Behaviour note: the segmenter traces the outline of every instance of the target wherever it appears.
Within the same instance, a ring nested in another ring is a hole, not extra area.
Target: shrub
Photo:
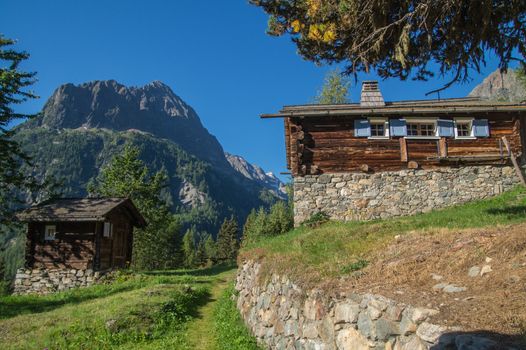
[[[318,227],[325,223],[329,221],[330,217],[327,213],[321,211],[314,214],[308,219],[301,224],[311,228],[313,228]]]

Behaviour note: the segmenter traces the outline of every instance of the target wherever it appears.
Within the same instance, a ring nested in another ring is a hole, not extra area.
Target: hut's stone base
[[[519,179],[513,167],[507,166],[464,166],[457,168],[450,167],[430,170],[408,170],[384,172],[370,174],[356,173],[312,175],[294,177],[294,218],[296,226],[318,212],[324,212],[336,220],[367,220],[415,214],[500,194],[519,183]]]
[[[88,269],[87,270],[67,269],[19,269],[16,274],[13,294],[17,295],[30,294],[47,294],[79,287],[85,287],[95,284],[105,273]]]

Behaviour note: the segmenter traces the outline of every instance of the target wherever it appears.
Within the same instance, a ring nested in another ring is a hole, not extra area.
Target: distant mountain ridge
[[[242,221],[252,208],[270,204],[269,200],[283,198],[280,180],[267,174],[260,168],[253,166],[239,156],[226,155],[218,140],[204,127],[196,112],[166,85],[157,81],[138,87],[127,87],[113,80],[88,82],[78,85],[66,84],[59,86],[45,104],[40,115],[17,127],[16,138],[24,149],[33,159],[33,166],[27,170],[37,177],[52,176],[64,181],[63,196],[86,196],[86,186],[113,157],[121,152],[124,144],[131,143],[139,147],[143,161],[153,171],[164,170],[168,175],[168,187],[164,195],[175,211],[187,217],[187,222],[215,232],[223,217],[234,214]],[[232,165],[232,156],[237,160]]]
[[[270,189],[274,190],[276,195],[282,197],[286,196],[286,192],[285,185],[274,174],[270,172],[266,173],[263,169],[256,165],[251,164],[247,160],[240,156],[235,155],[225,152],[226,157],[231,166],[247,178],[259,182],[263,186]]]

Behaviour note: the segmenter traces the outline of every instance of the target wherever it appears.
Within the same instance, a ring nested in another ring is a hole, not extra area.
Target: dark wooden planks
[[[285,131],[288,158],[288,165],[293,175],[300,175],[304,173],[309,173],[310,169],[315,169],[316,173],[345,172],[360,171],[361,166],[366,165],[374,171],[391,170],[397,170],[407,168],[407,162],[416,161],[421,168],[434,168],[442,166],[451,166],[446,162],[438,162],[435,158],[444,157],[471,157],[476,160],[476,164],[502,164],[502,160],[482,160],[476,156],[488,154],[500,154],[502,146],[499,142],[501,137],[506,136],[509,141],[511,149],[517,154],[522,154],[522,146],[521,131],[523,127],[518,117],[505,113],[490,113],[482,115],[475,115],[474,118],[488,119],[490,124],[490,138],[464,139],[444,138],[429,140],[419,140],[399,138],[393,138],[385,140],[358,138],[354,136],[354,117],[346,117],[286,118]],[[445,118],[454,118],[451,114]],[[436,117],[444,118],[442,114]],[[468,162],[473,160],[466,158]]]

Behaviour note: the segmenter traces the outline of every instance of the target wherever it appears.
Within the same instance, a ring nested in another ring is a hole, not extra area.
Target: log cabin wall
[[[479,119],[489,119],[490,137],[471,139],[456,139],[452,137],[424,140],[406,138],[394,137],[387,139],[370,139],[366,137],[356,137],[354,129],[354,121],[357,117],[297,117],[285,118],[285,130],[288,167],[294,176],[313,174],[359,172],[364,170],[376,172],[407,169],[410,162],[416,162],[419,168],[430,169],[468,163],[480,165],[503,165],[502,159],[498,159],[501,154],[507,154],[502,144],[502,136],[507,138],[515,155],[522,155],[524,136],[520,136],[525,127],[520,118],[506,112],[472,116]],[[454,164],[438,157],[445,155],[450,158],[462,158],[473,157],[469,160],[461,160]],[[457,116],[426,115],[426,118],[452,119]],[[477,159],[478,156],[489,156],[496,156],[490,160]]]
[[[52,269],[92,269],[95,252],[95,222],[60,222],[38,223],[33,222],[28,224],[28,231],[26,247],[26,264],[30,267]],[[56,227],[55,240],[44,240],[44,233],[46,225],[52,225]]]

